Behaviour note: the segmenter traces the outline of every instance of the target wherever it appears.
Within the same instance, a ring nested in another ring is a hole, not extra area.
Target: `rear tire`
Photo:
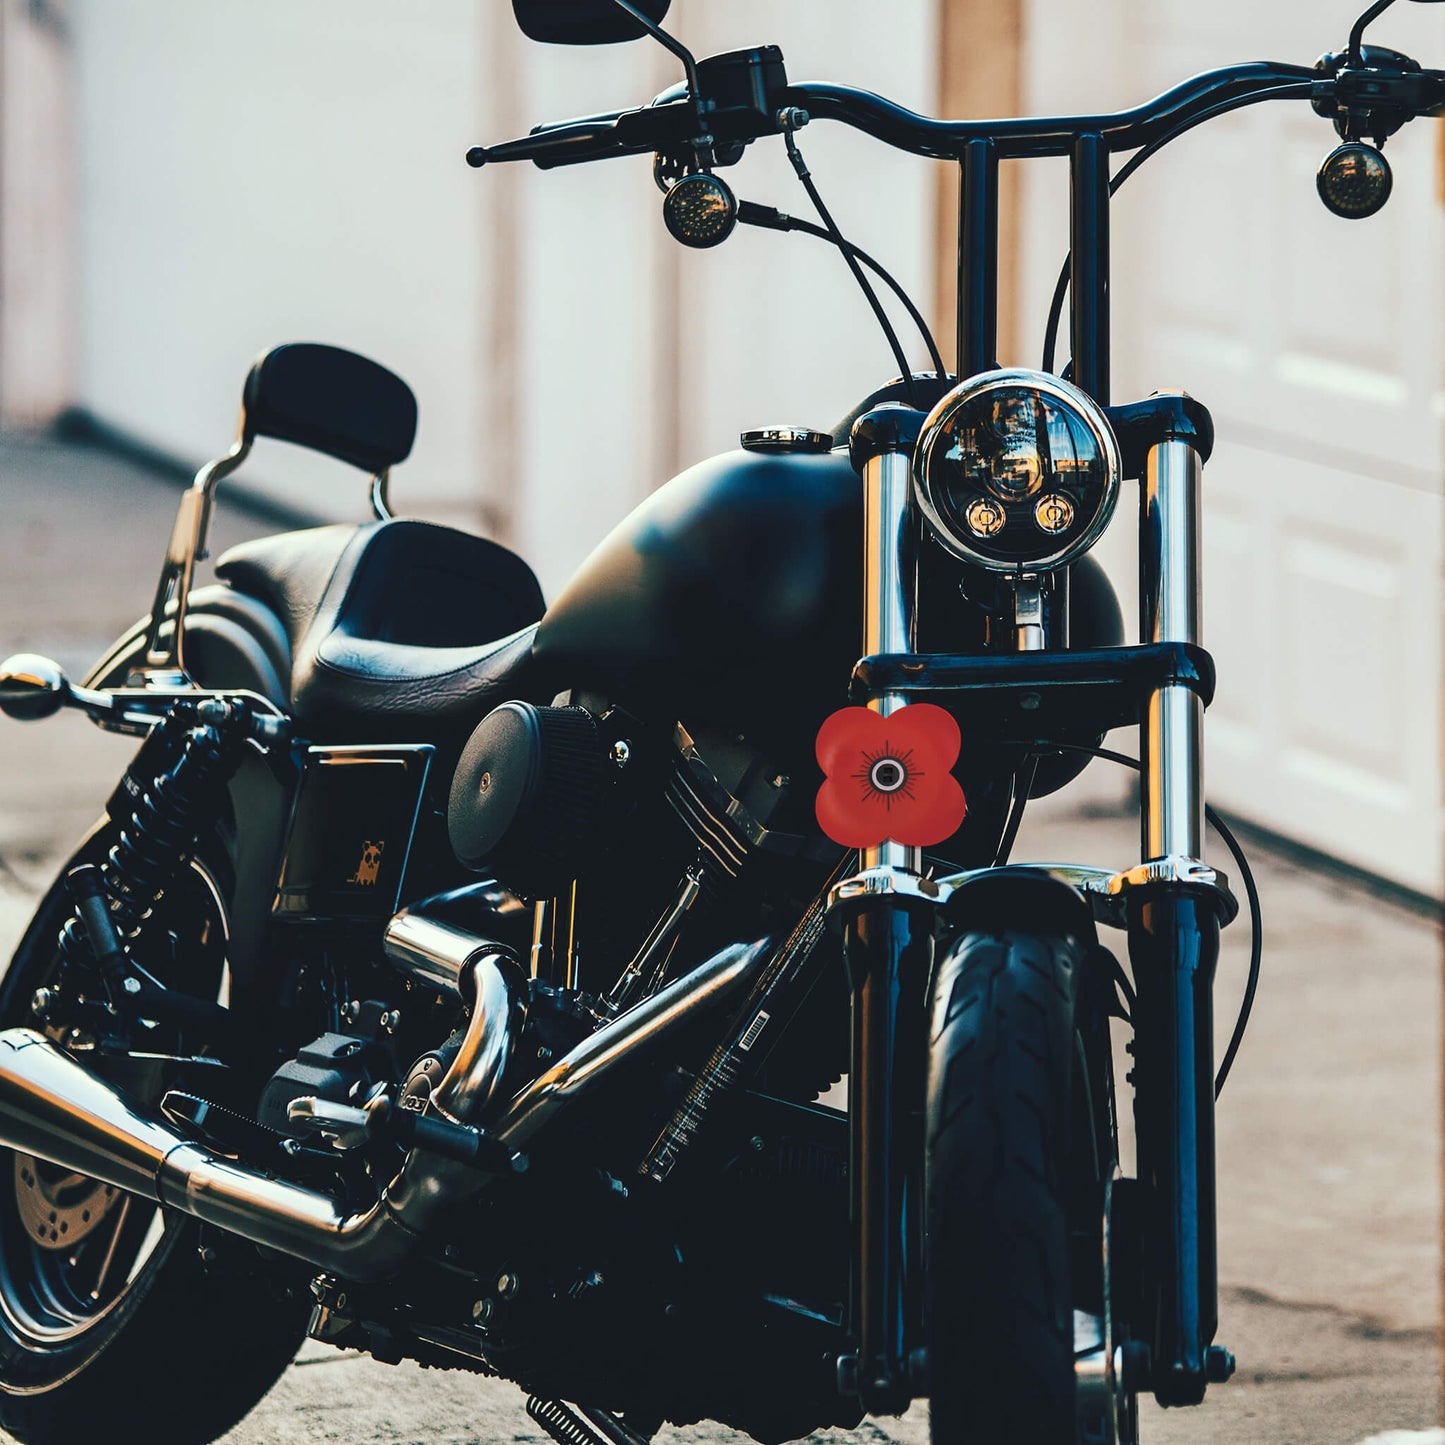
[[[960,938],[938,967],[934,982],[927,1104],[925,1291],[933,1445],[1016,1440],[1038,1445],[1074,1445],[1076,1438],[1074,1371],[1074,1309],[1097,1312],[1102,1288],[1099,1246],[1104,1182],[1112,1175],[1116,1153],[1106,1017],[1081,1000],[1089,944],[1070,937],[1003,931]]]
[[[231,1267],[202,1264],[197,1224],[137,1197],[102,1191],[92,1182],[0,1149],[0,1427],[29,1445],[73,1445],[96,1434],[163,1445],[207,1445],[233,1426],[263,1397],[294,1356],[304,1334],[310,1308],[255,1265],[249,1246],[219,1250]],[[202,959],[206,980],[187,979],[194,992],[219,991],[230,884],[229,853],[219,836],[204,843],[190,872],[172,889],[151,924],[175,936],[187,962]],[[0,1026],[39,1026],[30,1008],[32,995],[57,969],[56,938],[71,910],[63,878],[47,893],[0,986]],[[73,1197],[75,1224],[90,1236],[70,1251],[36,1244],[35,1190],[56,1204]],[[74,861],[91,861],[110,840],[104,830],[86,843]],[[101,1216],[97,1225],[81,1207],[87,1203]]]

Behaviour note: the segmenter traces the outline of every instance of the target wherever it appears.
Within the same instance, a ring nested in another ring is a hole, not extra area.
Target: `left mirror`
[[[63,706],[70,691],[69,681],[60,666],[50,659],[35,654],[17,654],[0,663],[0,712],[14,719],[24,721],[37,720],[52,715]]]
[[[530,39],[555,44],[580,45],[606,44],[639,39],[647,33],[644,27],[614,0],[513,0],[514,15],[520,28]],[[670,0],[629,0],[635,9],[654,23],[660,23],[668,11]]]

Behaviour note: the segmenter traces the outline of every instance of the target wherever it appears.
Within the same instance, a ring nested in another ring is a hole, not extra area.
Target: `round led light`
[[[1075,507],[1068,497],[1061,493],[1053,493],[1039,499],[1034,508],[1035,521],[1041,530],[1051,535],[1056,535],[1066,532],[1074,521]]]
[[[1087,550],[1107,526],[1117,502],[1120,466],[1117,442],[1104,411],[1081,390],[1051,375],[1025,370],[998,370],[968,379],[942,399],[926,419],[914,459],[914,480],[920,507],[937,538],[955,555],[991,571],[1042,571],[1062,566]]]
[[[1331,152],[1322,163],[1317,174],[1317,189],[1327,208],[1336,215],[1348,219],[1369,218],[1383,208],[1390,196],[1393,184],[1392,171],[1382,152],[1369,144],[1359,141],[1347,141]]]
[[[714,175],[703,171],[683,176],[668,190],[663,203],[664,222],[671,235],[677,240],[693,248],[708,248],[719,244],[731,234],[737,222],[738,204],[732,190]]]
[[[985,538],[992,536],[1001,531],[1008,519],[1001,505],[989,498],[979,497],[969,504],[965,512],[965,520],[969,529],[977,536]]]

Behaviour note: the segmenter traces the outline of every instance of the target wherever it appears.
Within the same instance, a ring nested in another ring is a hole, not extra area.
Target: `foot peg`
[[[513,1151],[485,1131],[393,1106],[390,1097],[381,1093],[361,1108],[312,1097],[297,1098],[287,1107],[288,1120],[299,1130],[318,1134],[339,1151],[348,1151],[372,1141],[390,1142],[409,1149],[416,1148],[495,1174],[519,1174],[528,1168],[527,1156]]]

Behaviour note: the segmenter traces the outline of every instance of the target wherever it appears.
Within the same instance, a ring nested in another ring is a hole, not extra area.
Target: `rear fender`
[[[289,643],[281,620],[262,602],[221,584],[198,589],[191,595],[185,628],[187,668],[203,688],[254,691],[284,709],[288,706],[291,659]],[[142,619],[125,632],[94,665],[84,685],[99,688],[124,685],[129,670],[140,663],[149,619]]]

